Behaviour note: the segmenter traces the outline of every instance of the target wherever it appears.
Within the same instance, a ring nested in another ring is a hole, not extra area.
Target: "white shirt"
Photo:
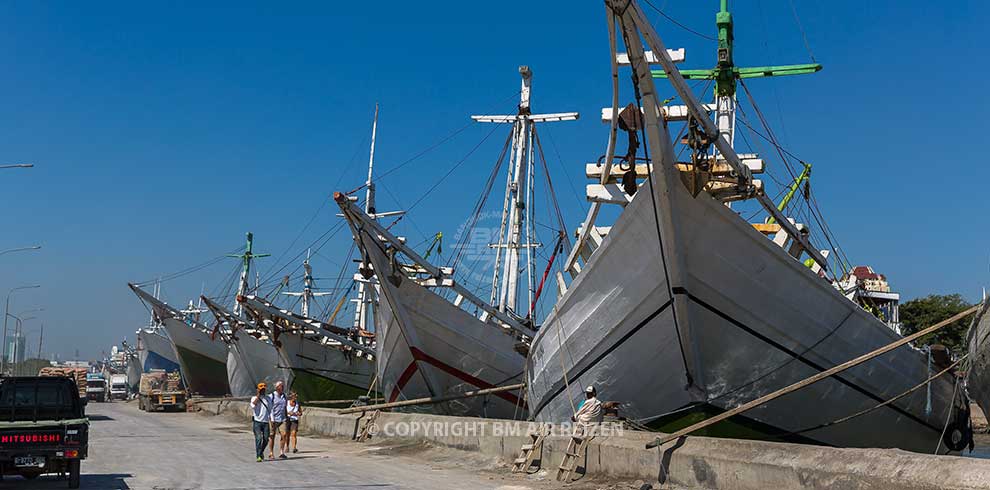
[[[291,400],[287,402],[286,408],[286,412],[289,420],[295,421],[299,421],[300,411],[300,406],[298,402],[294,404]]]
[[[595,397],[585,399],[575,415],[575,419],[579,423],[585,424],[601,422],[602,416],[602,403]]]
[[[253,411],[253,420],[259,422],[268,422],[270,418],[271,401],[268,396],[261,396],[263,397],[254,396],[251,400],[250,405]]]

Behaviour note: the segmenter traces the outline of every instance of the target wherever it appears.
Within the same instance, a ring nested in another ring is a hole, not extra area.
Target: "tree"
[[[971,307],[969,303],[958,293],[948,295],[932,295],[907,301],[900,306],[900,319],[902,323],[902,330],[905,335],[909,335],[949,318]],[[955,353],[961,353],[966,347],[966,335],[973,315],[969,315],[931,334],[926,335],[915,341],[915,345],[921,346],[935,344],[942,344]]]

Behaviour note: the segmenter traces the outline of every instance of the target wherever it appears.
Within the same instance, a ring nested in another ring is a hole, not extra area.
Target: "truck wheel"
[[[68,463],[69,478],[68,487],[72,489],[80,488],[80,460],[70,460]]]
[[[39,472],[23,472],[22,471],[21,476],[28,480],[33,480],[39,477],[42,474]]]

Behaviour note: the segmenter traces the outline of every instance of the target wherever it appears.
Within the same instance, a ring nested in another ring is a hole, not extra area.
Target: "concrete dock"
[[[594,482],[639,482],[639,488],[762,490],[769,489],[931,490],[938,489],[972,490],[990,488],[990,460],[952,456],[933,456],[892,449],[847,449],[791,444],[698,437],[690,437],[657,450],[646,450],[643,445],[654,438],[655,434],[625,430],[623,434],[593,438],[580,462],[579,479],[597,489]],[[414,414],[381,413],[376,423],[378,431],[369,443],[349,442],[359,426],[359,414],[341,415],[332,410],[310,408],[301,422],[301,430],[333,438],[354,446],[380,446],[423,445],[461,450],[464,458],[477,458],[506,465],[516,458],[521,446],[529,440],[530,423]],[[517,485],[538,484],[538,488],[553,488],[553,473],[560,463],[570,438],[560,435],[547,438],[540,456],[540,471],[535,476],[511,475],[506,467],[501,472]],[[245,402],[213,402],[201,404],[203,413],[247,421],[250,409]],[[489,482],[481,488],[499,488],[497,484]]]

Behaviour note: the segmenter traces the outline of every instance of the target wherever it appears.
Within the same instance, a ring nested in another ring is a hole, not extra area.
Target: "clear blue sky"
[[[568,226],[576,226],[586,210],[571,188],[584,186],[583,164],[604,152],[606,133],[597,113],[609,101],[606,29],[601,2],[312,2],[281,9],[262,2],[152,6],[130,2],[7,2],[0,5],[0,163],[33,162],[34,170],[0,170],[1,249],[41,243],[44,250],[0,256],[0,289],[38,282],[42,289],[14,293],[12,313],[43,306],[46,352],[94,357],[146,322],[147,313],[125,285],[199,264],[241,245],[245,230],[256,233],[257,250],[277,255],[259,264],[262,271],[286,261],[338,222],[326,199],[333,190],[348,190],[362,183],[373,104],[382,103],[377,164],[382,173],[463,127],[472,113],[512,112],[518,85],[517,65],[529,64],[534,71],[535,111],[580,110],[583,119],[543,131]],[[858,263],[874,265],[907,298],[930,293],[961,292],[974,301],[988,280],[990,207],[980,180],[988,103],[981,3],[956,1],[951,7],[919,0],[817,2],[794,0],[813,54],[826,68],[817,75],[748,83],[787,149],[814,163],[813,182],[822,207],[846,252]],[[787,0],[761,0],[736,5],[737,64],[754,65],[808,62],[810,57]],[[500,132],[490,138],[416,208],[402,231],[415,242],[440,229],[451,235],[466,218],[505,136]],[[381,181],[379,210],[411,205],[491,130],[476,125]],[[164,284],[165,297],[174,304],[220,287],[236,264],[231,260]],[[649,13],[669,46],[688,48],[688,67],[709,67],[714,44]],[[691,28],[712,35],[717,2],[652,1]],[[317,277],[336,276],[351,241],[342,232],[314,258]],[[38,319],[27,324],[30,341],[37,348]],[[282,255],[315,213],[316,217],[287,255]]]

